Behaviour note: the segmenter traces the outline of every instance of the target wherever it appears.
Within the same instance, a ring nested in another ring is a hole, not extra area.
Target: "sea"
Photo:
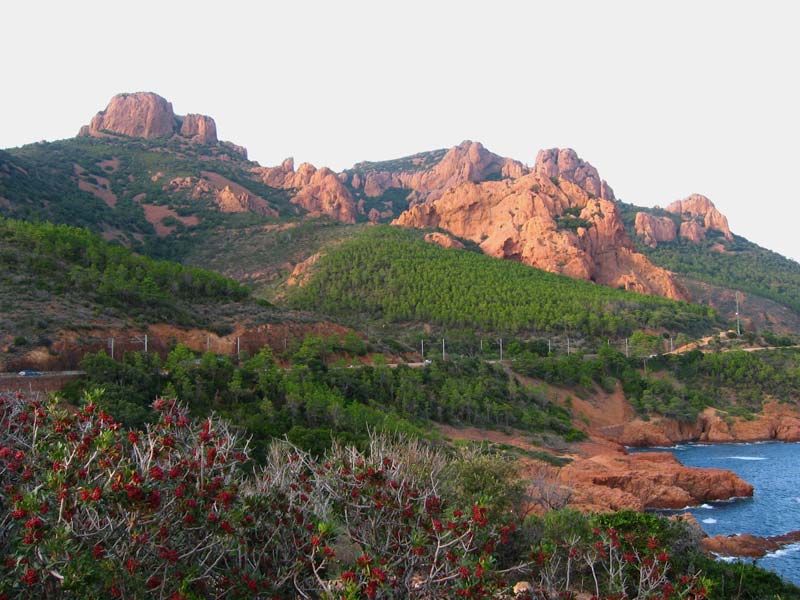
[[[747,533],[759,536],[776,536],[800,529],[800,443],[761,442],[756,443],[716,444],[710,445],[690,444],[658,449],[671,451],[685,466],[728,469],[754,485],[754,496],[704,504],[674,512],[692,512],[709,536]],[[776,572],[784,579],[800,585],[800,544],[792,544],[757,560],[759,566]],[[734,560],[722,556],[720,560]]]

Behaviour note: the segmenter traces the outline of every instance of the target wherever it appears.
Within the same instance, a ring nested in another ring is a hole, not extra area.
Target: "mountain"
[[[259,296],[280,298],[296,266],[356,235],[371,222],[426,229],[441,243],[468,245],[489,255],[616,288],[708,304],[732,318],[738,293],[742,315],[752,327],[791,330],[800,328],[800,265],[733,235],[723,214],[705,197],[696,193],[663,209],[637,207],[620,202],[595,168],[570,149],[541,150],[532,166],[491,152],[478,142],[466,141],[456,146],[380,162],[361,162],[340,173],[291,159],[269,168],[247,159],[247,149],[219,139],[215,119],[202,114],[176,115],[169,101],[153,93],[118,94],[81,129],[77,138],[0,151],[0,215],[24,220],[46,220],[88,228],[105,238],[149,255],[212,268],[254,287]]]

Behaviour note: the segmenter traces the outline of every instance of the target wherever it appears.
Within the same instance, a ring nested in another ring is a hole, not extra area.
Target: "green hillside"
[[[517,263],[495,259],[474,252],[446,249],[424,242],[421,232],[383,226],[369,229],[336,247],[320,260],[315,273],[307,284],[293,291],[290,296],[290,305],[340,316],[355,315],[394,322],[419,321],[452,326],[472,326],[491,331],[570,331],[591,336],[619,336],[643,327],[697,333],[708,329],[718,321],[715,313],[707,308],[651,296],[645,296],[552,274]]]
[[[9,344],[7,357],[35,346],[48,346],[65,331],[131,327],[140,327],[149,323],[163,323],[187,327],[203,327],[218,331],[229,330],[237,322],[266,322],[285,319],[286,315],[280,311],[262,306],[250,297],[250,291],[237,282],[210,271],[137,255],[122,246],[111,244],[84,229],[46,223],[39,224],[0,218],[0,345]]]
[[[219,228],[232,228],[275,221],[274,218],[251,213],[222,214],[208,196],[197,197],[192,190],[168,185],[173,179],[191,177],[197,180],[210,172],[246,189],[265,200],[283,216],[293,216],[302,211],[289,202],[289,195],[286,191],[268,187],[252,178],[248,170],[253,164],[224,146],[201,146],[184,142],[125,138],[75,138],[49,143],[38,143],[0,152],[0,199],[0,216],[29,220],[43,220],[83,227],[159,257],[180,258],[183,236],[190,232],[201,237]],[[170,228],[169,234],[159,236],[152,217],[148,220],[143,204],[170,209],[159,223]]]
[[[674,242],[662,242],[654,249],[635,237],[634,221],[636,212],[644,211],[659,216],[666,216],[680,223],[680,217],[663,210],[637,207],[629,204],[619,203],[626,229],[634,240],[638,251],[643,253],[654,263],[688,278],[750,293],[775,301],[796,311],[800,311],[800,264],[738,236],[730,241],[712,231],[706,240],[695,242],[679,239]]]

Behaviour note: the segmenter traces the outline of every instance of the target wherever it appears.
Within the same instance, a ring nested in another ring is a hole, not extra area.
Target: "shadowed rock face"
[[[157,94],[146,92],[140,92],[129,94],[120,94],[113,97],[104,111],[96,114],[89,125],[81,128],[79,136],[101,137],[109,135],[121,135],[129,137],[152,139],[167,137],[177,134],[203,144],[214,144],[218,142],[215,122],[211,117],[193,114],[183,117],[175,115],[171,103]]]
[[[676,240],[677,236],[677,227],[674,221],[668,217],[660,217],[644,212],[637,212],[635,219],[635,228],[636,234],[642,238],[647,245],[654,247],[661,242],[672,242]]]
[[[472,181],[466,177],[442,190],[438,195],[431,195],[401,214],[393,223],[402,226],[425,228],[440,228],[477,243],[486,254],[519,261],[538,268],[615,287],[678,299],[688,299],[688,293],[681,288],[671,273],[650,263],[648,259],[634,251],[632,243],[625,231],[611,188],[598,175],[596,169],[581,159],[570,148],[540,151],[533,170],[522,168],[497,181]]]

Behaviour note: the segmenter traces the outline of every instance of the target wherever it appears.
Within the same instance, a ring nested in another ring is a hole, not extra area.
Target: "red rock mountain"
[[[281,165],[274,167],[254,167],[251,172],[265,184],[277,188],[294,190],[295,193],[291,201],[307,210],[311,216],[326,215],[341,222],[356,223],[357,210],[353,197],[337,175],[327,167],[319,169],[308,163],[302,163],[295,172],[293,158],[288,158]]]
[[[726,240],[732,240],[733,236],[728,225],[727,218],[717,210],[713,203],[705,196],[698,194],[694,194],[684,199],[676,201],[667,206],[666,211],[680,217],[679,226],[674,219],[667,216],[658,216],[645,212],[637,212],[635,219],[635,230],[637,235],[643,238],[644,242],[653,247],[662,242],[674,242],[678,237],[691,241],[697,242],[705,239],[709,231],[715,231],[721,233]]]
[[[119,94],[112,98],[105,110],[98,112],[92,119],[89,125],[81,127],[78,136],[100,137],[119,135],[131,137],[150,139],[171,137],[177,135],[199,144],[213,145],[218,143],[216,125],[213,118],[204,115],[192,114],[181,116],[174,113],[171,103],[157,94],[146,92]],[[230,144],[230,147],[246,157],[246,149]]]
[[[668,271],[655,266],[644,256],[634,251],[632,243],[625,231],[611,188],[599,176],[595,168],[581,159],[571,149],[553,149],[540,151],[534,167],[531,171],[518,163],[491,161],[500,180],[478,181],[458,173],[476,173],[474,168],[461,168],[448,178],[433,178],[427,173],[417,173],[412,181],[447,181],[446,187],[415,190],[421,199],[393,221],[396,225],[423,228],[440,228],[479,244],[485,253],[496,257],[517,260],[538,268],[611,286],[678,299],[688,299],[688,294]],[[483,164],[487,162],[481,155],[482,146],[470,153],[470,146],[462,145],[450,151],[469,163]]]

